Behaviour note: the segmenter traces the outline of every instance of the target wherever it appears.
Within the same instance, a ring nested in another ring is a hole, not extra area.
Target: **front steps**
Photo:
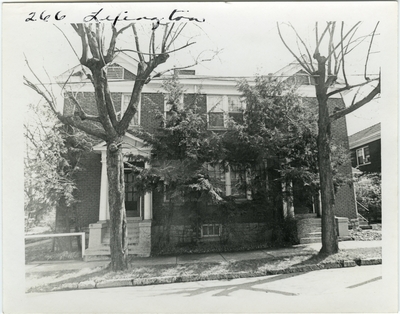
[[[322,237],[322,233],[321,218],[317,218],[317,214],[306,214],[304,215],[296,215],[297,225],[297,231],[300,244],[321,243]],[[338,240],[341,241],[351,240],[348,230],[349,228],[348,223],[348,219],[343,217],[335,217],[335,221],[338,232]]]
[[[317,218],[317,214],[303,214],[299,215],[296,215],[297,223],[297,231],[300,244],[321,243],[321,238],[322,234],[321,227],[321,219]]]
[[[150,256],[151,244],[151,220],[128,220],[127,228],[128,236],[127,238],[128,242],[128,254],[135,256],[146,257]],[[90,246],[85,252],[84,261],[99,260],[105,260],[110,259],[110,230],[108,226],[103,229],[101,237],[96,245]]]
[[[372,228],[371,224],[370,226],[368,220],[360,214],[358,214],[358,224],[359,222],[358,226],[362,229],[372,229]]]

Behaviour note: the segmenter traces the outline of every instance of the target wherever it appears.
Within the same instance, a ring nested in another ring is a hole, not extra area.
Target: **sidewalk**
[[[304,255],[309,255],[317,253],[321,247],[321,243],[306,244],[297,245],[290,248],[274,249],[265,249],[252,251],[217,253],[195,254],[190,254],[171,256],[167,256],[143,258],[133,259],[132,266],[167,265],[175,265],[192,263],[213,262],[242,261],[269,258],[273,259],[277,258]],[[32,273],[49,272],[65,270],[78,270],[88,268],[105,267],[109,262],[109,260],[103,260],[101,261],[91,261],[87,262],[81,261],[56,261],[34,262],[25,265],[25,269],[26,273]],[[339,249],[344,250],[362,248],[367,248],[382,247],[382,241],[344,241],[339,243]]]

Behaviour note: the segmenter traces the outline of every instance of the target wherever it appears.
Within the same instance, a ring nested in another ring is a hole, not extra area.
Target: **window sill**
[[[220,236],[216,235],[217,236],[203,236],[200,238],[200,242],[213,242],[218,241],[220,240]]]
[[[372,163],[370,162],[366,163],[360,164],[356,167],[361,167],[364,166],[369,165]]]
[[[127,221],[141,221],[144,219],[141,217],[126,217]]]
[[[228,128],[224,127],[209,127],[206,129],[211,130],[225,130]]]

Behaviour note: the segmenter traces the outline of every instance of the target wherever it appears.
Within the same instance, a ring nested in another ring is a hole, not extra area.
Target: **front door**
[[[140,196],[133,184],[134,180],[134,175],[132,171],[128,172],[124,172],[125,187],[125,205],[127,216],[128,217],[140,217],[140,209],[141,207]]]

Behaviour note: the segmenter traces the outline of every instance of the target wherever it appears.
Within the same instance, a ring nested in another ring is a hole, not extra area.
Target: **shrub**
[[[284,246],[298,244],[299,240],[297,234],[297,223],[293,216],[287,216],[282,219],[277,219],[273,226],[272,241],[273,246]]]
[[[367,173],[358,176],[355,180],[356,196],[358,203],[368,209],[366,210],[359,205],[359,211],[367,218],[369,222],[377,221],[381,221],[381,175],[378,173]]]

